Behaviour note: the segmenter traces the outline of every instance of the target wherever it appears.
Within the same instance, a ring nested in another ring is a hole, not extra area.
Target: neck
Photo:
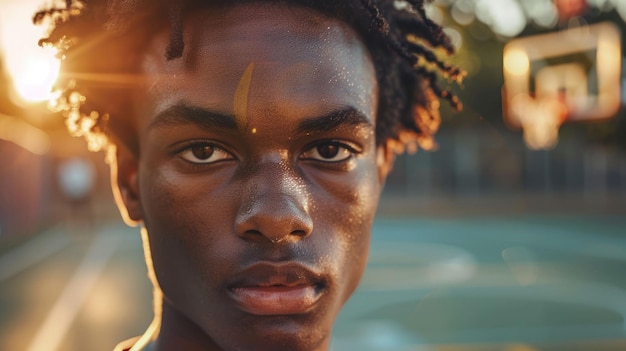
[[[151,351],[171,351],[175,350],[198,351],[221,351],[221,349],[215,344],[211,338],[194,323],[170,305],[167,301],[163,301],[161,317],[161,326],[158,334],[148,349]]]

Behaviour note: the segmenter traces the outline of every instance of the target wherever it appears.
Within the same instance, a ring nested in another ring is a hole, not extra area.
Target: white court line
[[[93,287],[97,282],[104,269],[119,245],[121,237],[118,233],[109,230],[98,233],[85,256],[58,299],[55,303],[27,349],[29,351],[56,351],[65,337],[84,301]]]
[[[71,239],[66,235],[55,228],[50,231],[30,240],[24,244],[0,257],[0,282],[10,278],[24,270],[43,261],[49,257],[65,248],[71,243]]]

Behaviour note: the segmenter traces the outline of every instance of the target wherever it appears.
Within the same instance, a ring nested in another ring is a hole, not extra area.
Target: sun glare
[[[44,101],[50,99],[52,88],[58,76],[60,64],[59,60],[54,55],[56,50],[42,50],[42,55],[37,57],[30,56],[25,59],[20,67],[15,67],[12,72],[16,91],[25,101],[30,102]]]
[[[14,88],[21,102],[32,103],[49,100],[51,96],[51,90],[59,74],[60,62],[55,56],[57,51],[52,47],[42,48],[37,45],[37,40],[43,36],[45,28],[34,26],[30,20],[33,14],[42,3],[38,0],[14,1],[3,2],[0,14],[0,47],[3,63],[13,83]]]

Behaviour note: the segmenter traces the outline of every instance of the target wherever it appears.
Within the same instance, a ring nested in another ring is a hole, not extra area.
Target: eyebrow
[[[299,123],[297,128],[297,132],[302,134],[311,133],[322,133],[331,131],[343,125],[373,127],[372,121],[363,113],[352,107],[348,107],[343,109],[334,111],[328,114],[323,116],[305,120]]]
[[[204,129],[216,129],[237,130],[237,124],[234,116],[221,113],[198,107],[190,106],[184,103],[180,103],[170,107],[156,115],[154,119],[150,124],[148,129],[166,126],[171,126],[183,124],[191,124],[196,125]],[[303,121],[298,124],[296,131],[301,134],[312,133],[321,133],[328,132],[343,125],[373,127],[372,123],[366,115],[352,107],[347,107],[322,116],[308,119]]]
[[[222,129],[237,130],[237,124],[234,116],[216,112],[198,107],[190,106],[184,103],[180,103],[170,107],[156,115],[154,119],[150,124],[148,129],[165,126],[170,126],[184,124],[193,124],[205,129]]]

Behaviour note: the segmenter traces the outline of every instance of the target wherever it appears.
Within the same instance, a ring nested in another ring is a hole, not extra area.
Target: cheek
[[[328,237],[318,238],[323,241],[325,257],[333,262],[336,274],[340,278],[342,301],[346,300],[358,284],[367,262],[372,224],[374,217],[381,187],[378,178],[377,169],[374,162],[367,160],[357,167],[358,171],[348,177],[343,177],[340,182],[331,174],[328,179],[319,179],[318,185],[324,189],[327,196],[315,199],[313,210],[318,220],[314,232],[323,233],[329,233]]]
[[[180,175],[158,167],[145,167],[146,171],[142,172],[140,176],[140,186],[141,198],[146,218],[145,224],[149,228],[151,232],[159,232],[186,233],[186,231],[172,230],[176,228],[180,229],[195,226],[203,219],[194,213],[197,207],[197,202],[201,202],[201,197],[198,191],[198,186],[186,180]]]
[[[330,237],[318,238],[318,240],[324,240],[323,244],[324,246],[320,252],[324,253],[322,259],[327,260],[326,265],[333,268],[332,269],[336,291],[338,298],[336,302],[338,309],[350,297],[358,285],[365,269],[368,257],[370,241],[371,221],[367,216],[355,216],[354,206],[347,209],[338,211],[324,211],[326,220],[335,223],[339,223],[334,228],[330,229]]]
[[[223,235],[231,232],[228,210],[228,197],[220,192],[220,183],[215,181],[213,177],[190,177],[169,170],[165,167],[149,166],[150,171],[141,173],[141,193],[145,216],[145,225],[148,231],[155,271],[164,291],[170,284],[178,284],[182,281],[205,281],[196,278],[207,276],[216,277],[227,260],[220,257],[229,249],[228,235]],[[223,250],[215,250],[218,246]],[[210,267],[211,274],[207,274]],[[186,277],[190,279],[180,279]]]
[[[177,236],[181,236],[185,233],[194,233],[194,228],[207,230],[206,224],[211,222],[214,226],[219,223],[225,223],[224,213],[227,207],[225,203],[229,202],[229,194],[225,190],[224,179],[229,179],[231,173],[225,168],[206,175],[196,175],[182,173],[176,169],[175,162],[154,163],[145,163],[140,169],[140,187],[141,199],[146,218],[146,226],[159,231],[168,231]],[[204,235],[201,239],[209,241],[212,237]],[[213,220],[220,217],[221,221]]]
[[[371,225],[376,210],[381,188],[376,163],[373,157],[359,159],[353,170],[341,176],[328,172],[315,175],[316,186],[321,189],[324,196],[315,198],[314,203],[315,210],[324,213],[333,217],[335,221],[341,222],[343,226],[352,226],[358,232],[358,228]]]

